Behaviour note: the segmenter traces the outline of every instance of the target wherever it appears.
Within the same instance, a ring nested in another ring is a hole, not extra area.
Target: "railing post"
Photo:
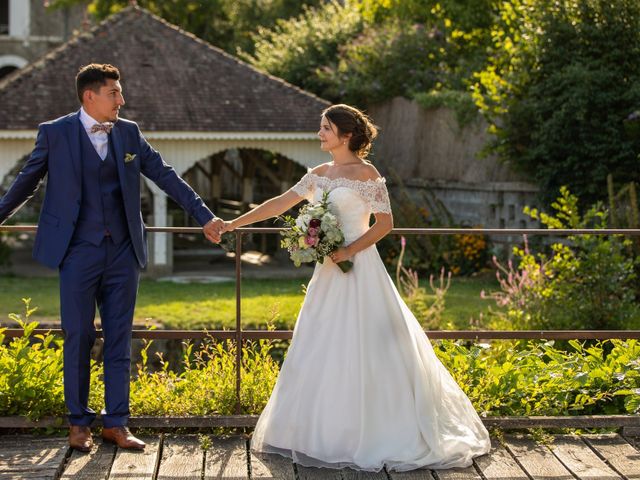
[[[242,353],[243,341],[241,315],[241,277],[242,233],[236,229],[235,263],[236,285],[236,329],[235,333],[236,351],[236,405],[235,410],[237,415],[241,413],[241,371]]]

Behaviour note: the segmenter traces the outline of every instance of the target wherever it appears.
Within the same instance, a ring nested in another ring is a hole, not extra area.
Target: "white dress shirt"
[[[88,114],[82,106],[80,113],[80,120],[90,140],[96,151],[102,160],[106,158],[108,151],[108,134],[102,131],[91,133],[91,129],[95,124],[99,123]]]

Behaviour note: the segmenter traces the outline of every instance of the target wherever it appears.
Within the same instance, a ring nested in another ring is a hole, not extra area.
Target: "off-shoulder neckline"
[[[315,176],[315,177],[328,180],[329,181],[333,181],[342,180],[350,182],[359,183],[370,183],[368,182],[377,183],[386,183],[386,177],[378,177],[374,179],[361,180],[359,179],[352,179],[345,177],[341,177],[331,178],[323,175],[319,175],[312,172],[308,172],[307,175]]]

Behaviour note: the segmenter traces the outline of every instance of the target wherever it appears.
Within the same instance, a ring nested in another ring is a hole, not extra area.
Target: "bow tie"
[[[104,132],[107,134],[109,134],[113,126],[113,123],[107,122],[102,124],[101,123],[97,123],[92,126],[90,130],[91,133]]]

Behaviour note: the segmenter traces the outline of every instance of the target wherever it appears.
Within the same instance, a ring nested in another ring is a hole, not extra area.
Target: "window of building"
[[[9,35],[9,0],[0,0],[0,35]]]

